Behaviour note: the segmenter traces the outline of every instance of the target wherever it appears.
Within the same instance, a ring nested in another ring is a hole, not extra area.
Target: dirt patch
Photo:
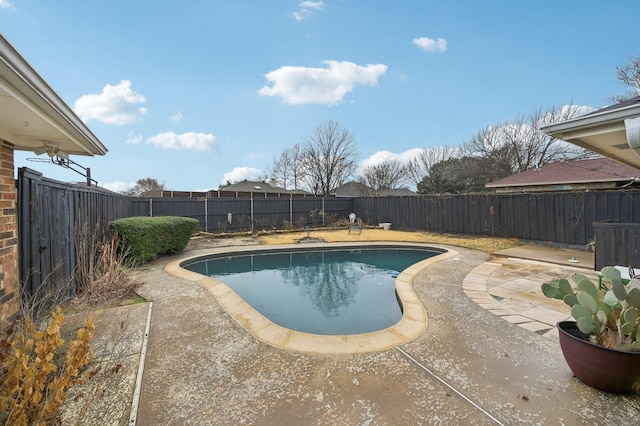
[[[313,229],[308,231],[272,233],[257,236],[257,240],[263,244],[291,244],[313,239],[325,242],[375,242],[386,241],[409,242],[443,244],[480,250],[490,254],[500,250],[517,246],[522,244],[518,239],[496,238],[477,236],[441,234],[392,230],[386,230],[379,228],[364,228],[360,234],[350,234],[346,228],[335,230]]]
[[[191,238],[187,246],[183,252],[187,252],[213,248],[224,246],[228,246],[260,244],[260,241],[256,238],[252,236],[218,236],[213,234],[199,233]]]
[[[322,243],[327,242],[322,238],[305,237],[297,241],[299,243]]]

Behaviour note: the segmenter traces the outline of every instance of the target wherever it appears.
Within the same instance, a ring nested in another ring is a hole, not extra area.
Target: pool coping
[[[332,355],[365,353],[385,350],[412,341],[424,333],[428,324],[428,316],[424,306],[413,289],[413,279],[427,267],[444,260],[458,255],[457,251],[435,244],[392,242],[343,243],[323,243],[285,244],[281,245],[228,247],[203,250],[186,257],[168,263],[165,267],[165,271],[177,277],[193,282],[209,291],[234,320],[257,339],[272,346],[292,351]],[[320,335],[296,331],[277,325],[258,312],[222,281],[182,268],[182,264],[193,259],[222,254],[228,255],[260,251],[315,249],[349,247],[370,247],[373,246],[408,247],[435,248],[444,252],[409,266],[398,275],[395,282],[397,295],[403,306],[403,317],[393,326],[375,332],[346,335]]]

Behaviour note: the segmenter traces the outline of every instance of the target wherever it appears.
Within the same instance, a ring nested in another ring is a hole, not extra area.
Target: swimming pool
[[[249,253],[230,256],[218,256],[187,262],[182,267],[224,282],[251,306],[271,321],[283,327],[302,332],[327,335],[342,335],[367,333],[390,327],[402,319],[402,308],[395,291],[395,279],[401,271],[413,264],[441,253],[430,248],[386,247],[346,247],[342,248],[306,249]]]
[[[273,252],[275,247],[239,246],[226,246],[195,252],[189,256],[168,262],[165,266],[165,271],[185,281],[199,286],[211,294],[228,315],[255,338],[267,344],[287,350],[320,354],[344,354],[365,353],[384,350],[409,342],[417,338],[427,329],[428,319],[426,310],[413,288],[413,282],[417,275],[443,260],[458,257],[458,252],[451,247],[413,243],[381,242],[377,243],[355,242],[347,244],[354,249],[370,247],[400,247],[433,249],[442,253],[411,265],[402,271],[395,280],[395,289],[397,297],[402,305],[402,319],[390,327],[375,332],[347,335],[323,335],[300,332],[279,325],[269,320],[243,299],[223,281],[195,272],[184,269],[183,265],[212,257],[248,254],[261,251]],[[345,248],[345,243],[320,243],[304,245],[316,248]],[[284,244],[276,247],[282,250],[301,250],[301,244]]]

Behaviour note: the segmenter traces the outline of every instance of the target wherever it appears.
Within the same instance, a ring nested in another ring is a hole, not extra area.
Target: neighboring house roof
[[[558,162],[546,164],[539,168],[526,171],[486,184],[486,188],[493,188],[501,192],[569,190],[582,189],[601,189],[612,188],[636,183],[640,183],[640,170],[609,158],[594,158],[596,159],[577,160],[562,162]]]
[[[554,137],[574,144],[614,159],[633,167],[640,168],[640,96],[597,110],[585,115],[541,128],[544,132]]]
[[[87,184],[87,182],[78,181],[76,182],[66,182],[70,185],[81,187],[90,187],[93,189],[98,190],[105,193],[117,195],[124,195],[121,193],[119,193],[100,186],[96,184],[90,185]]]
[[[405,187],[406,188],[387,189],[378,191],[378,196],[415,196],[419,195],[415,192]]]
[[[67,154],[82,155],[104,155],[108,150],[71,109],[49,86],[6,39],[0,33],[0,112],[0,138],[10,143],[13,149],[31,151],[41,149],[46,145]]]
[[[293,190],[288,190],[288,192],[295,195],[295,194],[302,195],[313,195],[312,193],[301,189],[291,189]]]
[[[272,186],[268,183],[259,181],[252,181],[244,180],[246,181],[237,182],[219,189],[226,191],[249,192],[274,193],[283,193],[288,191],[283,188]]]
[[[257,181],[247,181],[245,180],[220,188],[219,191],[232,192],[254,193],[267,194],[284,194],[291,195],[289,194],[311,195],[310,193],[299,189],[293,190],[289,190],[275,186],[265,182]]]
[[[339,186],[332,191],[332,195],[339,197],[354,197],[371,196],[373,190],[367,186],[363,184],[358,182],[352,181]]]
[[[336,188],[331,194],[337,197],[367,197],[375,196],[379,197],[390,196],[413,196],[418,195],[407,188],[387,189],[375,191],[375,190],[359,182],[353,181],[344,184]]]

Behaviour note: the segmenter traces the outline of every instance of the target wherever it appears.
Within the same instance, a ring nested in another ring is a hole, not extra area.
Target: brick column
[[[8,144],[0,140],[1,149],[0,158],[0,329],[18,312],[19,300],[18,237],[17,223],[16,190],[14,175],[14,159],[13,148]]]

